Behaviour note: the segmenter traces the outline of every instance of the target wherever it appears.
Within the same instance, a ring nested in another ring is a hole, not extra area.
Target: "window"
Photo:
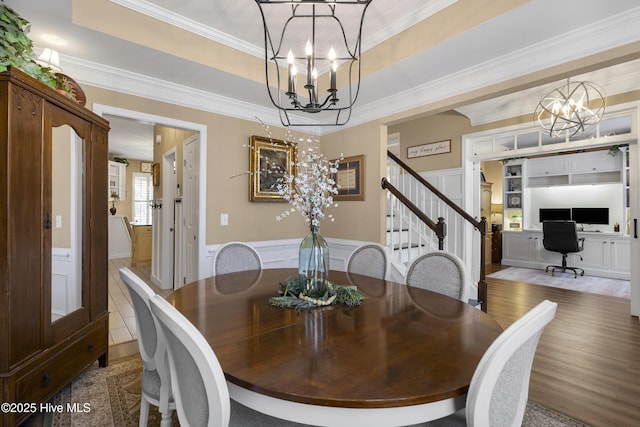
[[[153,188],[152,175],[143,173],[133,173],[133,222],[136,224],[148,225],[152,224],[152,219],[151,202],[153,198]]]

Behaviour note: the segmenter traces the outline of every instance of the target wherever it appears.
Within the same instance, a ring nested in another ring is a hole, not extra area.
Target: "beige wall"
[[[386,175],[386,153],[387,127],[378,123],[373,122],[325,135],[322,139],[322,150],[329,159],[338,158],[342,154],[346,157],[364,155],[365,171],[365,201],[338,201],[338,208],[332,208],[331,213],[336,217],[334,222],[325,221],[321,226],[321,234],[326,237],[379,242],[383,242],[385,209],[385,192],[381,189],[380,182],[382,177]]]
[[[247,146],[251,135],[268,136],[263,126],[256,121],[233,118],[83,85],[89,108],[95,103],[206,125],[209,141],[203,141],[207,148],[206,213],[206,244],[216,244],[233,240],[248,241],[300,238],[307,234],[307,225],[299,214],[279,222],[274,218],[290,206],[285,203],[252,203],[248,201],[248,175],[229,178],[249,170],[249,152]],[[321,138],[321,148],[328,158],[338,157],[342,153],[345,157],[365,154],[365,202],[347,201],[339,202],[339,207],[330,209],[336,222],[323,221],[320,232],[327,237],[383,242],[384,235],[384,192],[380,190],[380,178],[385,175],[386,147],[387,134],[399,133],[401,141],[400,155],[406,160],[406,147],[451,139],[451,153],[428,156],[407,161],[419,171],[457,168],[461,167],[461,135],[528,121],[530,116],[523,117],[471,128],[468,118],[454,112],[449,112],[421,118],[387,127],[377,122],[373,122],[336,131]],[[162,144],[172,142],[180,146],[187,133],[158,128],[154,131],[162,135]],[[609,98],[609,104],[640,99],[638,92]],[[220,213],[229,214],[229,226],[220,226]],[[270,127],[274,138],[284,138],[284,130]],[[160,154],[169,148],[162,145]],[[174,131],[174,139],[167,136]]]
[[[481,163],[481,169],[485,176],[486,181],[492,183],[492,191],[491,204],[498,204],[502,203],[502,183],[503,171],[502,162],[498,161],[487,161]]]
[[[83,85],[89,109],[95,103],[205,125],[208,133],[208,141],[201,141],[207,148],[206,213],[206,244],[216,244],[233,240],[248,241],[297,238],[307,235],[307,227],[301,216],[297,215],[279,223],[275,217],[290,206],[284,203],[252,203],[248,201],[248,176],[244,175],[231,179],[230,177],[249,170],[249,152],[247,146],[251,135],[267,136],[261,124],[256,121],[239,119],[206,112],[97,88],[87,85]],[[229,217],[229,226],[220,226],[220,213],[227,213]],[[271,127],[274,138],[284,138],[284,130]]]
[[[389,133],[398,133],[400,140],[400,158],[407,163],[410,167],[419,172],[444,169],[460,168],[462,163],[461,158],[461,138],[463,134],[469,133],[471,127],[469,119],[454,111],[421,118],[403,123],[389,126]],[[407,148],[437,142],[451,139],[451,152],[415,158],[407,160]]]
[[[52,226],[52,246],[58,248],[71,248],[71,191],[71,161],[73,148],[71,142],[71,132],[73,132],[70,126],[66,126],[57,127],[52,129],[52,208],[51,216]],[[56,217],[61,216],[61,228],[56,227]]]

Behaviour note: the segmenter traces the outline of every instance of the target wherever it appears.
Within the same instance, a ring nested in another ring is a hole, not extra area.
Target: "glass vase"
[[[324,238],[319,234],[317,226],[312,226],[310,232],[301,243],[299,251],[299,275],[306,279],[306,295],[313,298],[320,298],[324,296],[327,291],[327,282],[329,278],[329,250],[328,245]]]

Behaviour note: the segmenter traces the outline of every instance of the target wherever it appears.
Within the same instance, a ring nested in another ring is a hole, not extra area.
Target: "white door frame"
[[[207,148],[207,126],[200,123],[189,122],[172,118],[160,116],[101,104],[93,103],[93,111],[100,116],[110,115],[147,122],[162,126],[191,130],[198,132],[200,136],[199,159],[198,202],[198,279],[206,278],[209,274],[208,254],[206,248],[206,240],[205,236],[206,224],[206,190]]]

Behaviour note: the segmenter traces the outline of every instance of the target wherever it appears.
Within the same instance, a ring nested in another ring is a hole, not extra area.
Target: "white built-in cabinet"
[[[618,234],[598,233],[578,233],[579,237],[585,237],[583,252],[568,255],[568,265],[583,268],[586,275],[629,280],[630,276],[630,244],[629,237]],[[543,247],[543,235],[542,230],[529,230],[520,232],[503,232],[503,255],[502,264],[506,265],[538,269],[543,269],[548,265],[552,264],[561,265],[562,256],[560,253],[548,251]]]
[[[553,157],[545,157],[529,159],[527,163],[527,187],[541,187],[569,185],[601,184],[623,182],[623,166],[625,153],[621,151],[612,156],[605,150],[565,155]]]
[[[126,200],[126,164],[112,161],[108,161],[108,176],[109,200],[112,200],[111,194],[118,194],[119,200]]]
[[[606,150],[565,155],[513,160],[504,164],[504,223],[502,264],[507,265],[541,269],[551,264],[561,264],[561,254],[544,250],[542,229],[526,228],[531,222],[524,207],[528,203],[526,199],[527,188],[624,183],[622,191],[627,191],[628,185],[626,151],[620,151],[612,155]],[[628,236],[620,233],[594,232],[585,232],[578,235],[585,238],[583,251],[568,256],[568,265],[583,268],[587,275],[630,280],[630,241]]]

